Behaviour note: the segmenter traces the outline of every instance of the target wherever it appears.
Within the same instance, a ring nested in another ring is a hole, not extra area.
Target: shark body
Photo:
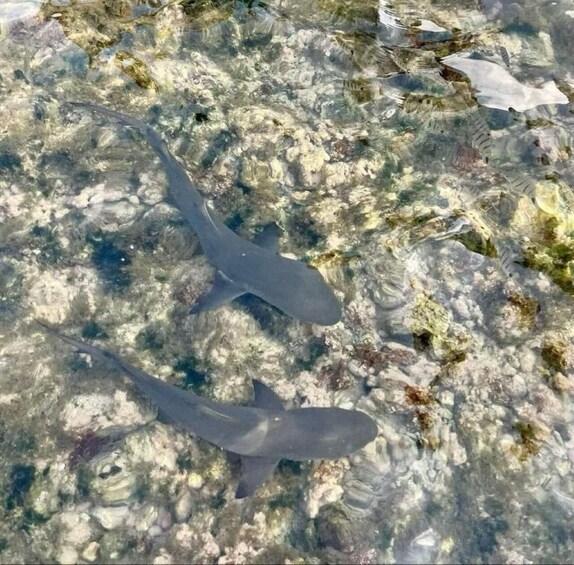
[[[241,406],[229,405],[203,398],[190,391],[185,391],[148,374],[126,362],[116,354],[63,334],[47,325],[39,323],[44,329],[82,352],[108,361],[127,375],[139,391],[149,398],[157,406],[159,416],[162,421],[176,426],[241,457],[242,465],[242,475],[236,493],[237,498],[248,496],[272,473],[280,459],[298,460],[335,459],[348,455],[375,439],[378,432],[376,424],[367,414],[356,410],[347,410],[335,407],[323,408],[299,408],[286,410],[280,397],[260,381],[253,380],[254,401],[252,406]]]
[[[191,309],[191,313],[212,309],[245,293],[256,295],[294,318],[323,325],[337,324],[341,317],[341,307],[334,293],[317,270],[300,261],[285,258],[277,254],[278,233],[273,237],[263,237],[259,244],[243,239],[225,225],[208,205],[180,163],[171,153],[162,138],[152,127],[137,119],[118,112],[87,103],[72,103],[74,107],[84,108],[139,130],[159,158],[167,177],[169,199],[175,205],[197,234],[204,252],[217,272],[212,290]]]

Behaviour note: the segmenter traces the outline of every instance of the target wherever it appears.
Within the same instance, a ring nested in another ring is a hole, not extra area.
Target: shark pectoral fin
[[[236,491],[235,498],[240,499],[251,495],[273,472],[279,460],[261,457],[245,456],[241,456],[242,474]]]
[[[169,425],[180,428],[182,426],[179,425],[176,417],[172,416],[165,410],[157,409],[156,420],[160,423],[167,425]]]
[[[256,379],[252,379],[252,384],[254,391],[254,399],[252,403],[253,407],[275,410],[285,410],[284,402],[275,392],[260,381]]]
[[[258,246],[266,249],[275,253],[279,253],[279,233],[280,235],[279,227],[273,222],[266,225],[261,232],[256,235],[253,239],[253,243]]]
[[[194,314],[213,309],[218,307],[244,294],[244,290],[220,273],[218,271],[215,276],[212,288],[203,295],[199,297],[194,305],[190,308],[189,313]]]

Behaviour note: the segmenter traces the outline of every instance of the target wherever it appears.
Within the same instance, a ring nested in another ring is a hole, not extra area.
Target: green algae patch
[[[319,9],[338,18],[352,22],[356,20],[365,20],[374,23],[378,23],[378,13],[379,5],[378,0],[363,0],[361,3],[354,0],[319,0],[317,3]]]
[[[543,345],[541,352],[542,359],[548,367],[556,371],[563,372],[566,370],[567,366],[566,354],[567,346],[564,342],[556,342],[552,343],[548,342]]]
[[[282,493],[270,499],[267,504],[270,510],[275,510],[285,508],[294,508],[298,501],[299,497],[297,493],[291,490]]]
[[[35,466],[31,465],[21,465],[17,464],[12,467],[6,489],[4,506],[7,511],[11,513],[11,520],[12,524],[22,531],[29,532],[34,526],[46,522],[48,518],[37,512],[31,505],[31,499],[34,499],[34,495],[30,492],[36,483],[37,474]]]
[[[315,268],[327,267],[327,268],[339,266],[347,266],[355,259],[359,258],[359,255],[350,251],[347,252],[336,249],[322,253],[309,261],[309,265]]]
[[[115,55],[114,62],[117,67],[133,79],[136,84],[142,88],[147,89],[156,90],[157,86],[151,77],[144,62],[127,51],[118,51]]]
[[[538,207],[534,213],[529,213],[519,208],[513,222],[517,226],[529,226],[531,231],[529,244],[523,248],[523,263],[525,267],[544,273],[558,286],[570,295],[574,295],[574,209],[569,187],[563,185],[559,182],[547,181],[536,185],[536,203]]]
[[[538,455],[543,439],[542,434],[542,430],[533,424],[519,421],[515,424],[515,428],[519,434],[519,438],[512,450],[520,461],[526,461],[532,456]]]
[[[348,95],[354,102],[360,105],[365,104],[373,100],[377,93],[377,89],[372,81],[365,77],[357,77],[359,78],[344,81],[343,86],[344,93]]]
[[[438,359],[444,362],[459,362],[464,360],[466,351],[470,344],[470,335],[460,326],[452,321],[452,315],[446,308],[425,293],[419,292],[415,298],[411,313],[411,328],[416,348],[420,350],[431,349]]]
[[[497,258],[498,256],[497,250],[492,238],[487,236],[474,229],[467,232],[457,234],[452,238],[461,243],[470,251],[492,258]]]
[[[471,92],[464,84],[456,84],[456,94],[439,95],[410,93],[406,94],[403,102],[402,109],[406,114],[413,114],[425,121],[457,117],[465,117],[468,113],[470,109],[476,108],[476,102],[473,100]]]
[[[113,2],[102,0],[87,4],[75,2],[68,6],[53,5],[49,3],[43,5],[42,12],[46,21],[55,16],[60,23],[67,38],[85,51],[91,62],[104,49],[114,46],[121,41],[122,33],[134,26],[129,22],[130,8],[129,3],[124,1]]]
[[[569,294],[574,296],[574,244],[559,242],[545,247],[541,245],[528,246],[524,250],[524,266],[544,273],[563,290]]]
[[[468,49],[474,47],[474,38],[473,34],[467,33],[463,33],[458,30],[453,30],[453,33],[451,37],[442,42],[430,42],[427,44],[421,42],[420,47],[424,49],[431,49],[437,58],[443,58],[448,56]],[[448,80],[453,80],[454,72],[449,69],[444,73]],[[459,77],[454,77],[457,82]]]
[[[508,303],[513,306],[518,314],[518,323],[521,328],[526,329],[531,329],[535,324],[537,316],[540,310],[540,305],[538,301],[531,297],[515,292],[509,295],[507,299]]]
[[[145,0],[137,2],[137,10],[133,2],[126,0],[97,0],[87,3],[73,2],[68,6],[44,4],[42,8],[43,17],[47,21],[52,18],[56,18],[61,25],[63,31],[67,38],[83,50],[87,55],[91,66],[103,50],[113,48],[121,43],[124,37],[134,31],[137,25],[144,23],[153,23],[154,11],[158,6]],[[155,90],[156,86],[150,75],[144,62],[127,51],[118,51],[114,56],[114,64],[142,88]],[[149,4],[149,9],[141,11],[141,4]]]
[[[182,0],[181,7],[184,13],[188,18],[193,29],[200,30],[204,30],[218,23],[228,20],[233,13],[236,4],[235,0]]]

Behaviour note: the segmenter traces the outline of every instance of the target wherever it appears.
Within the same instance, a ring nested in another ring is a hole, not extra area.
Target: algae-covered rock
[[[115,2],[108,0],[100,0],[88,3],[71,3],[67,6],[52,2],[43,4],[42,13],[46,19],[56,16],[68,38],[86,52],[91,59],[98,55],[102,50],[117,44],[121,41],[122,33],[132,28],[133,24],[129,20],[131,9],[129,0],[119,0]]]
[[[498,255],[496,247],[491,235],[486,231],[475,225],[474,224],[473,229],[466,230],[460,233],[455,234],[453,238],[462,243],[469,250],[491,258],[496,258]]]
[[[358,19],[362,19],[371,22],[377,22],[379,4],[377,0],[368,0],[358,3],[351,0],[317,0],[317,7],[323,11],[348,21],[353,21]]]
[[[553,38],[566,38],[569,18],[562,3],[368,1],[113,0],[39,2],[41,17],[0,24],[0,485],[0,562],[334,562],[568,562],[573,546],[564,533],[572,506],[571,456],[572,328],[570,299],[550,278],[566,286],[572,231],[570,119],[567,107],[539,109],[524,115],[479,110],[469,85],[438,62],[440,55],[473,47],[478,56],[502,62],[512,74],[535,85],[557,75],[572,83],[571,69],[553,65]],[[102,362],[70,351],[32,329],[31,318],[39,316],[120,355],[150,373],[211,398],[238,404],[252,400],[251,378],[259,378],[294,405],[356,407],[377,419],[379,438],[345,459],[323,463],[284,463],[249,500],[233,499],[241,468],[222,451],[153,419],[152,407]],[[94,101],[143,119],[157,130],[209,202],[233,231],[250,239],[270,220],[281,226],[280,252],[318,267],[346,307],[342,323],[326,328],[294,321],[253,297],[243,297],[210,312],[189,316],[189,306],[210,287],[213,274],[195,234],[177,209],[166,203],[166,175],[144,138],[132,129],[61,106],[62,99]],[[506,237],[534,268],[503,273],[502,239]],[[511,179],[518,173],[540,180],[522,184]],[[566,61],[564,45],[555,51]]]
[[[563,373],[569,365],[567,354],[567,343],[559,339],[555,340],[549,341],[543,344],[541,352],[542,359],[549,368]]]
[[[518,209],[513,222],[517,226],[529,221],[530,238],[523,248],[525,266],[544,273],[563,290],[570,294],[574,294],[574,213],[572,207],[571,188],[561,183],[544,182],[536,184],[536,212],[530,210],[527,218],[522,218],[519,214],[523,208]]]
[[[544,273],[563,290],[569,294],[574,295],[574,245],[571,243],[561,243],[547,245],[527,246],[524,250],[524,262],[525,266]]]
[[[130,76],[135,82],[139,86],[145,89],[155,89],[156,87],[155,83],[151,77],[147,68],[144,62],[127,51],[117,51],[114,58],[114,62],[118,68]]]
[[[519,435],[519,439],[513,449],[514,452],[520,461],[525,461],[530,457],[538,455],[540,451],[541,445],[546,435],[547,431],[532,423],[519,421],[514,425]]]
[[[536,317],[540,310],[540,305],[538,301],[531,297],[512,292],[508,297],[509,304],[516,308],[519,318],[519,323],[522,327],[531,328],[535,323]]]
[[[50,466],[44,468],[40,474],[39,472],[30,489],[30,503],[31,507],[36,514],[44,519],[48,519],[62,508],[64,501],[71,499],[76,491],[73,476],[71,476],[70,469],[66,468],[65,458],[59,458],[59,460],[52,461]]]
[[[415,346],[418,346],[419,350],[423,350],[430,346],[437,357],[446,362],[463,360],[470,343],[470,336],[462,326],[453,322],[452,315],[445,307],[423,292],[419,292],[415,297],[410,314],[410,327],[415,339]]]
[[[192,29],[202,30],[206,29],[229,18],[233,12],[236,2],[235,0],[183,0],[181,3],[182,10],[189,19]]]

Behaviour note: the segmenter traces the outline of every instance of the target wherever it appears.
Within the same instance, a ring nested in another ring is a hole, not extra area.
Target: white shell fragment
[[[568,104],[568,99],[556,86],[553,82],[548,82],[538,88],[522,84],[516,79],[503,67],[493,62],[453,55],[442,59],[443,63],[465,74],[469,79],[475,91],[476,98],[480,104],[486,107],[504,110],[512,109],[521,112],[543,105],[554,104]]]

